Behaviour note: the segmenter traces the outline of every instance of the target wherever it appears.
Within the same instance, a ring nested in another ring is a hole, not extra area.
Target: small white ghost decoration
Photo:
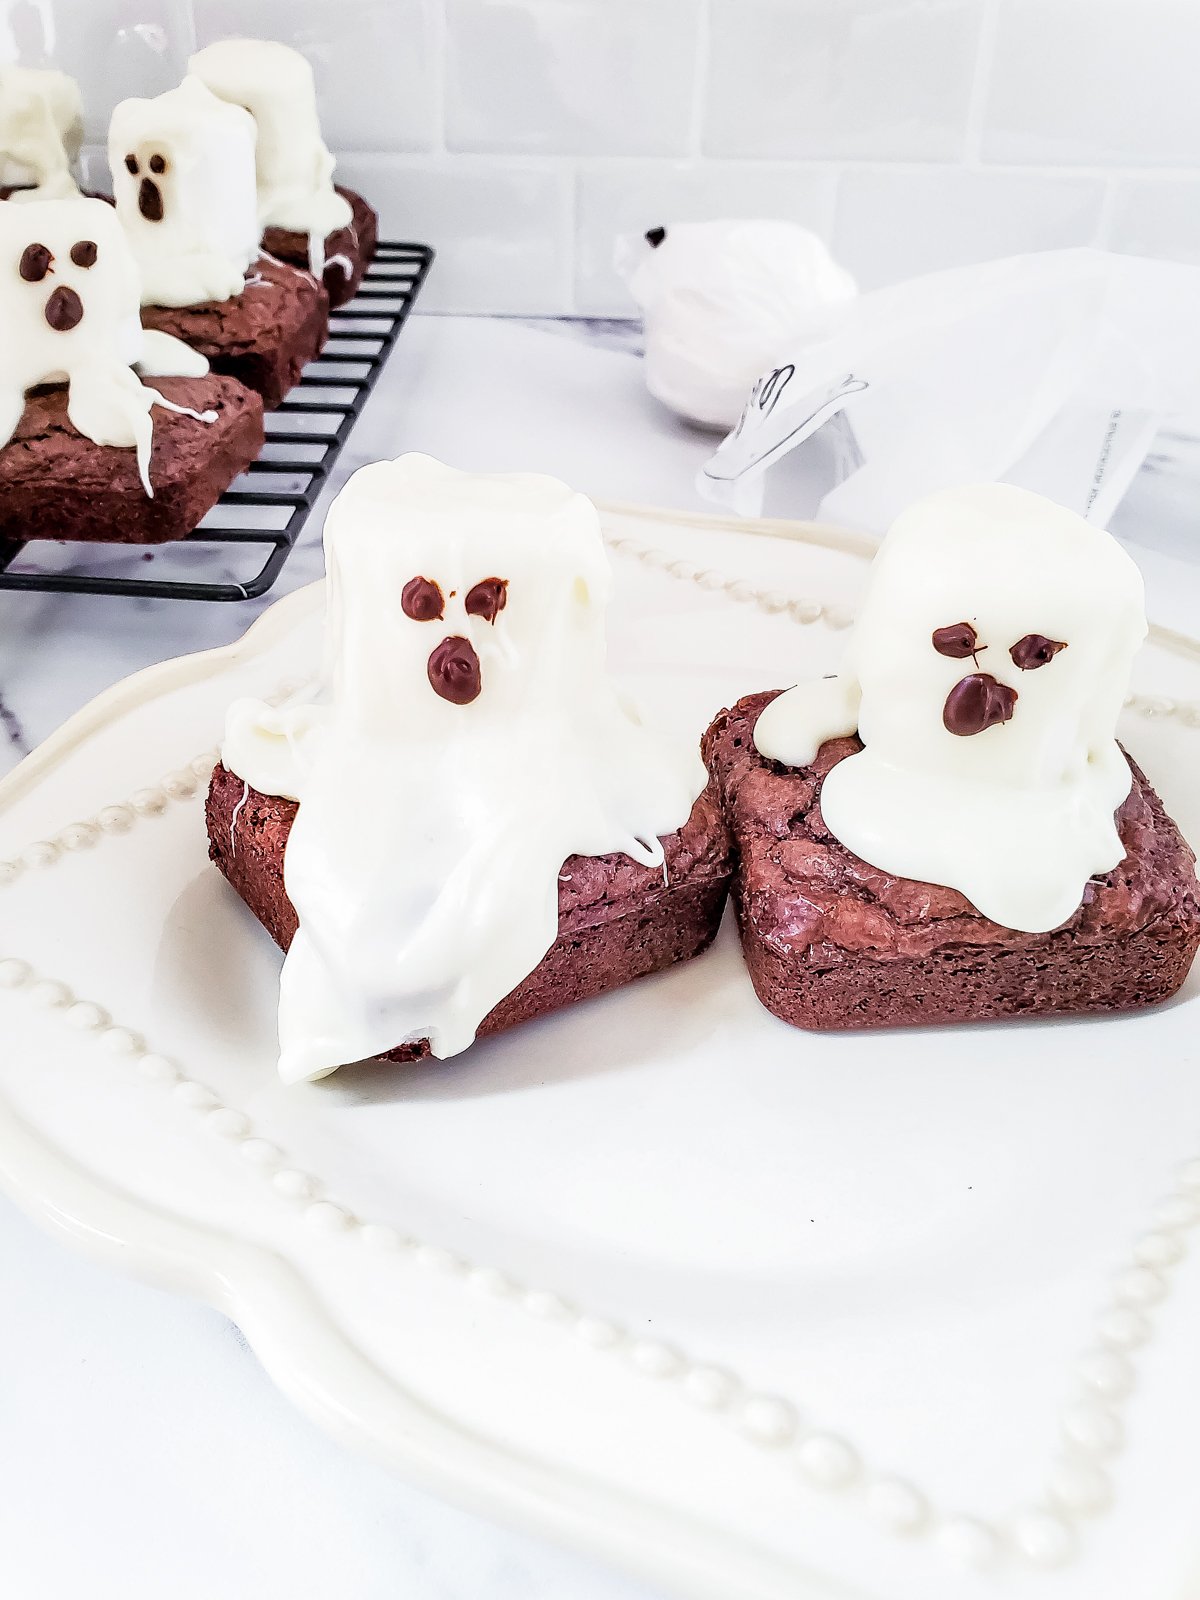
[[[261,228],[276,227],[310,234],[310,268],[319,277],[323,269],[325,236],[349,225],[352,214],[348,201],[333,188],[334,159],[322,140],[312,68],[304,56],[279,42],[249,39],[227,39],[210,45],[190,57],[189,72],[202,80],[217,96],[249,110],[257,124],[258,221]]]
[[[129,99],[115,106],[110,125],[108,151],[117,208],[141,274],[143,305],[186,306],[232,298],[244,290],[246,270],[259,254],[254,162],[255,124],[249,113],[216,97],[200,80],[188,77],[177,88],[151,99]]]
[[[79,191],[71,169],[80,152],[83,134],[81,94],[75,79],[55,70],[4,66],[0,72],[0,182],[16,186],[10,199],[18,202],[75,197]]]
[[[857,294],[855,282],[833,259],[823,242],[807,229],[785,221],[728,220],[652,227],[642,239],[621,238],[617,246],[617,266],[643,312],[645,328],[645,374],[649,392],[677,414],[702,426],[727,431],[735,425],[754,381],[797,345],[830,332],[840,309]]]
[[[469,1046],[483,1018],[535,968],[557,937],[559,872],[568,856],[623,852],[652,867],[664,860],[660,838],[683,826],[706,779],[699,755],[646,728],[605,672],[604,622],[611,583],[595,510],[589,501],[548,476],[464,474],[419,454],[360,468],[333,503],[324,529],[329,589],[325,661],[318,691],[280,709],[245,700],[230,709],[222,758],[249,785],[300,801],[285,857],[285,883],[300,924],[282,971],[280,1006],[280,1074],[288,1082],[311,1079],[411,1040],[429,1038],[435,1056],[449,1056]]]
[[[1047,499],[1010,485],[990,484],[945,490],[917,502],[897,519],[880,548],[841,671],[836,678],[798,685],[767,705],[754,737],[760,754],[792,766],[808,765],[826,739],[857,732],[865,748],[834,766],[823,783],[820,811],[832,834],[861,859],[891,875],[958,888],[985,917],[1012,929],[1041,933],[1061,925],[1080,906],[1089,877],[1114,869],[1125,855],[1113,817],[1131,789],[1131,769],[1114,736],[1135,655],[1147,632],[1143,582],[1134,562],[1111,535]]]
[[[141,328],[138,272],[114,208],[98,199],[47,200],[35,206],[0,205],[0,447],[7,444],[21,421],[27,391],[40,384],[66,383],[69,387],[68,416],[76,430],[99,445],[135,448],[143,487],[152,495],[149,468],[152,435],[151,408],[157,406],[197,416],[142,384],[133,366],[160,374],[196,375],[208,369],[204,359],[167,335],[151,341]]]

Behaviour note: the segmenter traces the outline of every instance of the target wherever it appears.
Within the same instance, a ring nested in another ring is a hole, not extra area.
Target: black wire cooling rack
[[[331,313],[329,339],[320,356],[306,367],[300,382],[265,419],[266,444],[258,460],[223,494],[218,504],[186,539],[148,547],[56,542],[49,547],[65,564],[65,570],[27,566],[40,540],[21,545],[0,545],[0,590],[30,590],[234,602],[261,596],[276,582],[421,290],[435,256],[426,245],[380,241],[356,297]],[[123,560],[152,558],[152,567],[169,566],[173,552],[194,566],[199,546],[267,548],[266,559],[257,574],[246,581],[159,577],[156,571],[133,575],[89,572],[74,563],[117,551]],[[21,568],[10,568],[19,555]]]

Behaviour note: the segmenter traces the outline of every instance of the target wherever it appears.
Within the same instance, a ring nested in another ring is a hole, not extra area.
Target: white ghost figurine
[[[661,838],[682,826],[706,780],[700,757],[645,727],[606,673],[604,623],[611,582],[595,508],[552,477],[525,474],[468,474],[415,453],[357,471],[331,506],[325,528],[328,582],[325,660],[318,690],[280,709],[244,700],[229,711],[222,759],[247,784],[300,802],[285,855],[285,884],[300,921],[281,976],[279,1073],[288,1083],[313,1078],[409,1041],[427,1038],[440,1058],[467,1048],[483,1018],[535,968],[557,937],[559,874],[567,857],[622,852],[651,867],[664,861]]]
[[[199,79],[188,77],[176,88],[151,99],[128,99],[117,105],[111,118],[108,149],[116,205],[141,274],[143,305],[188,306],[232,298],[244,290],[246,270],[260,253],[255,184],[255,123],[249,113],[216,97]]]
[[[787,352],[810,339],[824,337],[835,324],[839,312],[857,293],[854,279],[835,262],[821,239],[806,229],[785,221],[728,220],[654,227],[642,238],[621,238],[617,245],[617,266],[643,313],[645,329],[645,376],[650,393],[682,417],[706,427],[728,432],[736,423],[755,380]]]
[[[152,436],[151,407],[158,406],[210,421],[213,415],[178,406],[141,382],[133,366],[148,374],[198,376],[207,371],[207,361],[168,335],[150,336],[141,328],[138,272],[114,208],[105,202],[81,197],[18,207],[0,203],[0,447],[8,443],[22,419],[27,391],[40,384],[67,383],[69,420],[79,432],[99,445],[135,448],[143,487],[152,495],[149,471]]]
[[[1139,568],[1111,535],[1047,499],[1010,485],[991,484],[943,490],[914,504],[899,517],[881,545],[840,674],[788,690],[764,708],[754,735],[760,754],[792,766],[808,765],[824,740],[857,732],[864,748],[830,770],[821,793],[821,814],[833,835],[864,861],[890,874],[956,888],[987,918],[1012,929],[1037,933],[1058,927],[1079,908],[1088,879],[1116,867],[1125,855],[1113,816],[1132,788],[1131,769],[1114,736],[1135,654],[1148,632]]]
[[[334,160],[322,140],[312,67],[302,54],[278,42],[252,39],[226,39],[210,45],[190,57],[189,72],[202,80],[217,96],[249,110],[257,124],[258,225],[309,233],[310,267],[318,278],[323,270],[325,236],[349,225],[352,215],[349,203],[333,187]]]
[[[83,135],[81,95],[76,80],[57,70],[0,66],[0,167],[4,184],[16,185],[11,200],[21,201],[72,198],[79,192],[71,167],[78,157]]]

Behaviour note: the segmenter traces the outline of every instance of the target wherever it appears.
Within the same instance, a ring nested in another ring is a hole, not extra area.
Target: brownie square
[[[352,217],[348,226],[326,236],[323,281],[331,306],[336,308],[353,298],[374,255],[378,225],[376,213],[359,194],[338,185],[337,190],[351,205]],[[309,234],[277,227],[269,227],[263,234],[262,247],[265,252],[285,262],[305,268],[309,265]]]
[[[308,271],[260,257],[248,275],[243,293],[228,300],[181,308],[149,306],[142,309],[142,326],[174,335],[207,357],[214,372],[227,374],[262,396],[266,409],[276,407],[299,378],[305,365],[319,354],[328,332],[328,300],[323,288]]]
[[[1152,1005],[1172,996],[1185,980],[1200,940],[1200,895],[1192,852],[1138,767],[1131,761],[1133,788],[1116,817],[1127,856],[1114,870],[1089,881],[1080,908],[1062,926],[1045,934],[1010,931],[982,916],[954,889],[893,877],[864,863],[831,835],[822,821],[819,796],[826,773],[862,746],[853,738],[828,741],[810,767],[792,769],[759,756],[751,737],[759,714],[774,693],[748,696],[718,716],[704,738],[704,754],[732,830],[738,861],[732,890],[746,962],[759,1000],[778,1017],[798,1027],[821,1030],[945,1023],[1053,1014],[1118,1012]]]
[[[177,540],[188,535],[234,479],[258,456],[263,444],[263,411],[261,399],[231,378],[211,375],[198,379],[153,379],[148,384],[177,404],[216,413],[215,421],[205,422],[158,407],[152,411],[153,433],[150,468],[153,497],[147,495],[139,477],[135,449],[98,445],[78,433],[67,419],[67,387],[34,390],[11,442],[0,451],[0,547],[39,538],[148,544]]]
[[[559,937],[537,968],[484,1019],[479,1036],[495,1033],[698,955],[711,943],[719,927],[732,869],[732,851],[712,783],[697,800],[685,827],[664,840],[667,873],[642,866],[623,855],[569,858],[559,880]],[[208,792],[206,814],[212,860],[281,948],[287,949],[297,928],[297,916],[286,894],[283,873],[285,845],[298,808],[293,801],[260,794],[219,764]],[[430,1056],[427,1041],[417,1041],[388,1052],[384,1059],[410,1063]]]

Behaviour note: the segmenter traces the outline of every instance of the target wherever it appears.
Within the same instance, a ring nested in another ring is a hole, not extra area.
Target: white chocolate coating
[[[71,169],[79,154],[83,134],[81,94],[75,79],[55,70],[0,66],[0,181],[19,186],[10,198],[16,202],[77,197],[79,191]]]
[[[703,426],[727,431],[735,425],[754,381],[788,351],[804,341],[828,333],[839,311],[857,292],[854,280],[836,263],[818,236],[790,222],[732,220],[668,225],[657,248],[642,239],[618,241],[618,265],[643,313],[645,326],[645,370],[648,390],[676,413]]]
[[[419,454],[360,468],[332,505],[326,524],[328,611],[325,661],[319,690],[278,710],[247,700],[230,708],[223,751],[225,765],[254,788],[300,801],[285,855],[285,882],[300,924],[283,969],[280,1002],[281,1076],[288,1082],[314,1078],[407,1041],[428,1038],[440,1058],[466,1049],[487,1013],[534,969],[557,937],[559,873],[567,857],[622,852],[649,866],[663,862],[660,838],[683,825],[706,779],[699,755],[646,728],[605,672],[604,618],[611,582],[592,503],[548,476],[464,474]],[[478,658],[481,688],[469,703],[452,703],[433,690],[426,664],[443,639],[468,639]],[[440,586],[445,616],[417,621],[401,607],[405,586],[419,576]],[[465,610],[471,588],[491,577],[507,581],[506,602],[492,620]]]
[[[257,219],[255,180],[255,123],[247,111],[220,99],[197,79],[188,77],[176,88],[152,99],[130,99],[117,104],[110,123],[108,149],[116,206],[142,277],[142,304],[177,307],[226,300],[242,293],[247,269],[258,255],[260,231]]]
[[[1147,632],[1143,583],[1137,566],[1111,535],[1038,495],[1009,485],[989,484],[940,491],[902,513],[881,546],[839,678],[795,687],[771,702],[759,719],[754,740],[762,755],[797,767],[811,761],[823,740],[857,731],[865,749],[841,761],[824,780],[821,813],[834,836],[869,864],[897,876],[958,888],[983,915],[1006,927],[1035,933],[1056,928],[1079,908],[1089,878],[1114,868],[1124,856],[1113,814],[1130,793],[1131,771],[1114,735],[1135,655]],[[984,674],[1015,695],[1010,717],[972,731],[949,731],[949,697],[963,679]],[[934,632],[964,624],[975,630],[975,654],[949,655],[934,647]],[[1042,664],[1020,669],[1011,653],[1032,635],[1060,646]]]
[[[48,200],[27,208],[0,204],[0,447],[8,443],[21,420],[27,391],[40,383],[68,383],[68,417],[79,432],[97,444],[136,449],[139,470],[147,495],[153,494],[149,476],[153,406],[184,410],[142,384],[131,367],[138,362],[162,376],[172,372],[195,374],[198,356],[177,341],[154,341],[148,350],[140,323],[139,281],[136,265],[114,208],[99,199]],[[50,259],[43,268],[21,268],[31,246],[41,246]],[[66,305],[69,327],[51,326],[55,304]],[[80,264],[92,253],[79,251],[84,244],[94,247],[91,265]]]
[[[322,275],[326,237],[350,223],[351,207],[333,188],[334,159],[322,141],[312,69],[305,57],[279,42],[248,39],[228,39],[211,44],[191,57],[188,69],[221,98],[248,109],[257,123],[257,170],[259,228],[274,226],[310,234],[310,266],[315,276]]]

